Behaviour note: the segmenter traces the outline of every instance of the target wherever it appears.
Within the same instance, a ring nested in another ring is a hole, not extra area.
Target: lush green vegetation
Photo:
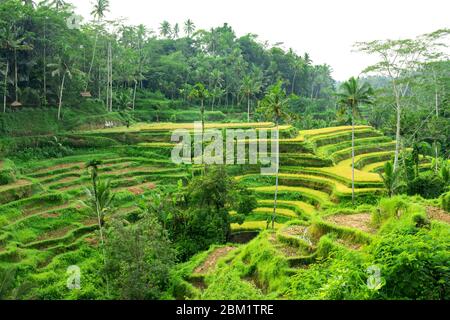
[[[387,57],[396,54],[399,60],[382,62],[366,70],[377,74],[337,84],[331,77],[328,65],[314,65],[309,56],[261,44],[254,35],[237,37],[230,25],[199,31],[190,19],[182,27],[163,22],[158,36],[143,27],[107,21],[108,1],[96,0],[91,22],[77,25],[72,7],[61,1],[45,1],[35,6],[31,1],[5,0],[0,1],[0,65],[4,103],[0,116],[0,299],[438,299],[449,300],[450,164],[448,159],[450,63],[439,43],[445,43],[449,30],[441,30],[414,39],[357,44],[362,51]],[[202,130],[214,128],[225,134],[231,129],[280,130],[279,167],[272,175],[260,175],[261,165],[177,165],[171,161],[171,132],[181,128],[193,135],[194,121],[202,121]]]

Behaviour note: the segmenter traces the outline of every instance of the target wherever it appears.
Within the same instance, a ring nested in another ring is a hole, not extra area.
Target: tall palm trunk
[[[394,172],[396,172],[398,167],[399,157],[400,148],[401,136],[401,109],[399,105],[397,105],[397,114],[396,133],[396,144],[394,160]]]
[[[205,112],[204,101],[205,100],[201,99],[201,113],[202,129],[202,139],[203,139],[205,128]],[[203,153],[203,146],[202,148],[202,155]]]
[[[295,87],[295,83],[297,75],[297,70],[295,70],[292,83],[291,94],[295,93],[294,92]]]
[[[113,110],[113,67],[112,54],[112,50],[111,41],[109,44],[109,61],[110,79],[110,112],[114,111]]]
[[[206,165],[204,162],[204,147],[203,142],[205,130],[205,114],[204,99],[201,99],[201,111],[202,129],[202,135],[201,140],[202,138],[201,149],[201,153],[202,151],[201,157],[203,165],[203,174],[205,174],[207,170]]]
[[[274,198],[274,209],[273,211],[271,225],[272,223],[272,229],[274,229],[275,222],[277,214],[276,213],[277,209],[279,182],[279,159],[278,157],[276,172],[276,179],[275,186],[276,186]],[[278,140],[279,121],[277,118],[276,123],[276,127],[277,137],[276,137]],[[279,157],[279,151],[276,156]],[[274,141],[270,142],[273,143],[273,142]]]
[[[435,107],[436,117],[438,120],[439,116],[439,95],[438,93],[437,82],[435,86]],[[439,172],[438,171],[438,157],[439,153],[438,149],[437,140],[435,142],[435,173]],[[436,82],[436,77],[435,72],[433,72],[434,77]]]
[[[15,101],[18,101],[18,75],[17,58],[17,49],[14,49],[14,53],[15,69]]]
[[[9,61],[7,61],[5,71],[4,87],[4,91],[3,108],[3,113],[7,112],[6,111],[7,97],[7,82],[9,70]]]
[[[46,67],[47,67],[46,56],[47,52],[46,51],[46,23],[44,23],[44,39],[43,58],[43,82],[44,100],[44,106],[47,106],[47,81],[46,72],[47,74]]]
[[[85,89],[85,93],[87,90],[89,85],[91,73],[92,71],[95,58],[96,54],[98,38],[98,33],[97,31],[94,43],[93,53],[89,69],[87,79]]]
[[[64,72],[62,79],[62,81],[60,91],[59,99],[58,112],[58,120],[61,120],[61,116],[62,102],[64,86],[65,84],[66,72]]]
[[[248,123],[250,123],[250,96],[248,93],[247,97],[248,99],[247,103],[248,101],[248,107],[247,105],[248,109]]]
[[[354,114],[354,110],[352,110],[352,205],[356,204],[355,203],[355,133]]]
[[[133,98],[132,109],[135,110],[135,106],[136,96],[137,87],[138,83],[136,79],[135,81],[134,87]]]

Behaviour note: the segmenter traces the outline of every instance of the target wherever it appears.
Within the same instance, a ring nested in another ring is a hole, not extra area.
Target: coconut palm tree
[[[48,1],[44,1],[44,5],[48,5],[57,9],[58,10],[65,7],[67,4],[67,2],[63,0],[51,0],[53,1],[46,0]]]
[[[109,10],[109,6],[110,6],[109,0],[97,0],[91,13],[97,23],[99,23],[105,16],[106,12],[110,11]],[[97,44],[99,35],[99,31],[97,29],[95,40],[94,42],[93,53],[88,73],[87,78],[85,89],[85,93],[86,92],[89,85],[90,78],[92,71],[97,49]]]
[[[352,77],[341,85],[340,90],[337,94],[338,103],[341,109],[341,112],[351,112],[352,130],[352,203],[354,206],[355,200],[355,119],[359,114],[359,106],[363,104],[371,104],[374,93],[373,88],[366,82],[362,83],[356,78]]]
[[[190,38],[194,32],[195,30],[195,25],[192,20],[188,19],[185,23],[184,26],[184,30],[188,38]]]
[[[58,120],[61,120],[61,112],[62,108],[63,96],[64,91],[67,77],[72,78],[72,75],[71,64],[68,59],[62,58],[63,57],[58,57],[56,63],[48,64],[49,68],[53,69],[52,73],[52,77],[58,76],[61,80],[61,81],[59,93],[58,99],[59,97],[58,110]]]
[[[160,26],[160,35],[167,38],[171,36],[172,32],[172,29],[170,23],[167,21],[163,21]]]
[[[247,75],[243,78],[241,86],[241,91],[247,98],[247,104],[248,122],[250,122],[250,111],[251,97],[256,94],[260,92],[262,84],[259,81],[252,77]]]
[[[193,88],[188,96],[192,99],[196,99],[200,100],[201,104],[201,111],[202,131],[202,136],[204,132],[205,122],[205,118],[204,116],[205,112],[205,108],[204,104],[205,100],[209,97],[210,94],[203,84],[199,83],[197,83]]]
[[[302,69],[305,63],[304,61],[297,57],[295,57],[293,63],[294,73],[293,78],[291,84],[291,94],[294,94],[296,81],[299,71]]]
[[[277,84],[270,87],[264,98],[260,103],[259,107],[260,111],[266,118],[271,120],[275,122],[275,128],[278,133],[280,121],[289,117],[285,111],[288,104],[288,99],[281,80]],[[276,188],[274,198],[274,208],[271,221],[273,230],[274,226],[276,217],[277,203],[278,199],[279,179],[279,159],[278,161],[276,171],[276,179],[275,186]],[[276,156],[279,157],[278,153]]]
[[[4,89],[3,100],[3,113],[7,112],[6,111],[7,98],[8,86],[8,81],[9,65],[9,61],[7,60],[5,64],[4,78],[4,82],[3,84],[4,86],[3,91]]]
[[[174,39],[177,39],[179,36],[180,28],[178,23],[176,23],[173,28],[172,33]]]

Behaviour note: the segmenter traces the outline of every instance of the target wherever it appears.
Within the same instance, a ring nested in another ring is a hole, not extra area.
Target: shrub
[[[437,198],[445,191],[445,186],[444,182],[441,177],[437,176],[432,172],[427,172],[420,175],[408,184],[408,195],[419,195],[427,199],[432,199]]]
[[[5,159],[1,161],[0,162],[0,185],[5,185],[14,182],[16,179],[16,169],[15,164],[11,160]]]
[[[450,284],[448,280],[450,276],[450,270],[448,267],[448,261],[450,261],[450,254],[448,250],[448,229],[427,231],[426,229],[421,229],[415,234],[401,234],[394,232],[388,234],[380,238],[371,245],[369,252],[374,255],[374,263],[380,267],[382,276],[385,280],[385,284],[380,293],[383,298],[392,299],[441,299],[448,300],[450,297]]]
[[[440,201],[441,201],[441,205],[442,209],[448,212],[450,212],[450,192],[447,192],[447,193],[441,196]]]
[[[106,265],[105,270],[112,283],[116,295],[121,299],[160,299],[165,291],[168,289],[169,281],[169,273],[175,261],[175,253],[171,246],[170,242],[165,231],[153,215],[146,213],[141,220],[134,225],[128,226],[121,222],[116,221],[108,233],[108,240],[106,248]]]

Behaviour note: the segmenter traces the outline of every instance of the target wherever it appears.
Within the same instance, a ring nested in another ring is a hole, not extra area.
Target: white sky
[[[344,80],[352,76],[357,76],[364,68],[372,63],[373,59],[361,53],[352,53],[352,45],[357,41],[366,41],[378,39],[412,37],[446,27],[450,27],[450,1],[446,0],[290,0],[161,0],[157,1],[145,0],[110,0],[111,8],[106,19],[125,17],[130,24],[136,25],[141,23],[156,31],[163,20],[182,25],[187,18],[192,19],[198,28],[207,29],[221,25],[226,21],[232,26],[238,36],[253,33],[258,34],[261,41],[268,41],[272,44],[283,41],[283,48],[293,48],[299,55],[308,52],[315,63],[327,63],[333,67],[335,80]],[[70,0],[77,8],[77,12],[88,19],[92,6],[92,0]]]

